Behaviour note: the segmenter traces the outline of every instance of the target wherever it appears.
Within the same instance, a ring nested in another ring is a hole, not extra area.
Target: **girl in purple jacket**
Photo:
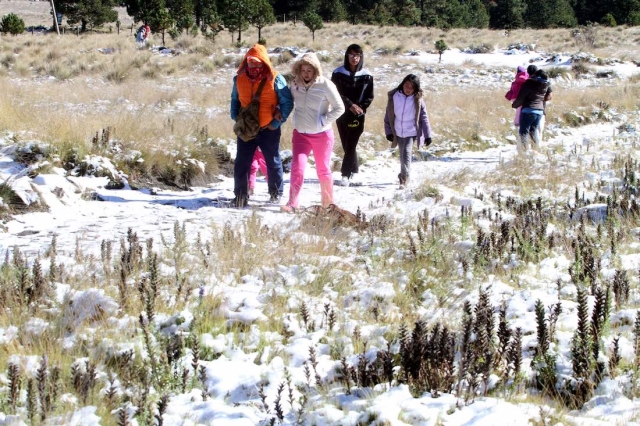
[[[427,147],[432,143],[431,130],[419,78],[413,74],[408,74],[398,87],[388,92],[388,98],[384,120],[386,137],[392,144],[392,148],[399,147],[401,170],[398,176],[401,188],[405,187],[409,180],[413,144],[416,140],[418,148],[424,143]]]

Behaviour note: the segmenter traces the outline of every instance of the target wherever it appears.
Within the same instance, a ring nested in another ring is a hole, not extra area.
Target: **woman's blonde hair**
[[[294,62],[291,69],[291,72],[294,77],[294,82],[297,84],[303,84],[301,78],[301,74],[300,70],[302,65],[310,65],[314,70],[315,74],[314,79],[322,75],[322,69],[321,64],[315,53],[309,52],[310,53],[305,53],[302,57]]]

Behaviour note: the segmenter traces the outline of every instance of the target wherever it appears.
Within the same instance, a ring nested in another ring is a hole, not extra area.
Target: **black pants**
[[[358,173],[359,165],[356,149],[359,139],[363,132],[364,126],[365,116],[363,115],[354,118],[352,114],[345,114],[339,118],[336,122],[337,127],[344,152],[344,156],[341,168],[341,175],[350,178],[352,173]]]

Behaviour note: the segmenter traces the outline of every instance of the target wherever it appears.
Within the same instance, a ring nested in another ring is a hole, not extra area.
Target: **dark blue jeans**
[[[540,125],[540,122],[542,115],[533,113],[528,113],[522,112],[520,118],[520,123],[519,134],[522,142],[525,146],[525,149],[528,145],[527,137],[530,136],[533,142],[534,146],[539,147],[539,136],[538,129]]]
[[[251,165],[256,148],[260,148],[264,156],[267,168],[268,188],[270,195],[283,195],[283,171],[279,148],[281,133],[281,129],[270,130],[266,128],[261,130],[253,141],[246,142],[238,138],[237,141],[237,153],[234,165],[234,194],[239,197],[246,197],[248,194],[248,179]]]

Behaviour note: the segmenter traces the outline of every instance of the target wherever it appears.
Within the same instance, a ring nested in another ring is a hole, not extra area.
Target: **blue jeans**
[[[280,155],[279,146],[281,134],[281,129],[270,130],[266,128],[261,130],[253,140],[246,142],[238,138],[237,141],[237,153],[234,165],[234,194],[238,197],[244,197],[248,196],[248,180],[251,166],[256,148],[260,148],[264,156],[267,168],[267,177],[269,194],[272,196],[282,196],[283,192],[283,169]]]
[[[538,128],[539,128],[542,115],[538,114],[525,112],[521,112],[520,119],[520,124],[519,133],[521,141],[525,148],[528,148],[528,137],[530,136],[533,142],[534,146],[539,147],[539,137]]]
[[[409,180],[411,162],[412,160],[412,151],[413,143],[418,137],[412,136],[410,137],[396,137],[398,144],[399,153],[401,168],[400,174],[404,180]]]

